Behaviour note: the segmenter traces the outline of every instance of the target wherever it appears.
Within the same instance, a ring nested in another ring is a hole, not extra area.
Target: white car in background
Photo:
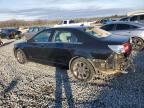
[[[129,22],[117,21],[119,22],[115,21],[117,22],[112,22],[108,24],[104,25],[101,27],[100,28],[107,31],[111,32],[112,34],[124,36],[128,36],[132,38],[132,43],[134,47],[135,48],[140,49],[144,47],[144,24],[139,23]]]
[[[120,19],[120,21],[126,21],[135,22],[144,23],[144,14],[142,15],[137,15],[125,17]]]
[[[95,21],[85,22],[81,22],[77,23],[73,20],[65,20],[63,21],[59,24],[54,25],[54,27],[72,27],[85,26],[89,26],[94,23],[95,23]]]

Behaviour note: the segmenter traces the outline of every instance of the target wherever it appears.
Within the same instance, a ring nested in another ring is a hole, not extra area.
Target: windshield
[[[86,32],[91,35],[99,38],[106,37],[110,35],[111,33],[106,31],[99,28],[98,28],[92,27],[94,28],[86,28],[85,31]]]

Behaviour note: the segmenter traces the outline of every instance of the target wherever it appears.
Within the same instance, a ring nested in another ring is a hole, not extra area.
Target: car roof
[[[80,29],[93,28],[93,26],[73,26],[69,27],[53,27],[50,29]]]
[[[140,27],[144,27],[144,24],[140,23],[133,22],[127,21],[113,21],[115,22],[111,22],[107,24],[104,25],[115,24],[123,24],[134,25]]]

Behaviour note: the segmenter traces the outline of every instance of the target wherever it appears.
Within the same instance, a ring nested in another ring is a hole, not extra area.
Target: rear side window
[[[144,15],[140,15],[140,20],[144,20]]]
[[[72,32],[68,31],[56,31],[54,37],[54,42],[58,42],[67,43],[74,43],[78,42],[78,39]]]
[[[131,29],[131,26],[127,24],[117,24],[116,29],[117,30],[126,30]]]
[[[111,31],[114,30],[115,25],[113,24],[108,24],[110,25],[106,25],[102,27],[100,28],[107,31]]]
[[[130,21],[137,21],[138,20],[138,16],[134,16],[130,18]]]

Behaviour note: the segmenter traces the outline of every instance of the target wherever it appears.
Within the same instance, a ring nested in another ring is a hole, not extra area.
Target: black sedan
[[[89,81],[93,76],[96,72],[106,72],[113,71],[115,72],[124,71],[127,64],[127,59],[131,51],[131,46],[129,42],[129,38],[124,36],[116,37],[106,32],[103,32],[103,30],[96,30],[95,28],[82,30],[77,28],[49,28],[51,29],[44,30],[40,32],[30,39],[22,42],[16,43],[14,46],[14,53],[19,63],[24,64],[28,60],[34,60],[43,63],[51,64],[52,65],[68,67],[76,78],[82,81]]]

